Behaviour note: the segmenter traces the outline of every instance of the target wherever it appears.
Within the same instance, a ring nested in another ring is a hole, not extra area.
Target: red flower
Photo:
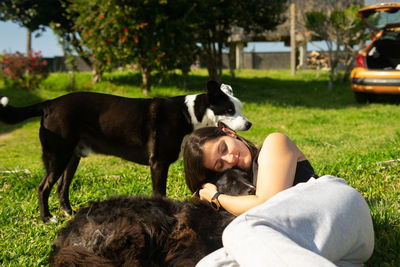
[[[47,60],[45,60],[42,62],[43,66],[47,66],[48,64]]]
[[[36,67],[38,65],[36,63],[32,63],[32,67]]]
[[[96,55],[94,54],[93,53],[92,58],[96,58]]]
[[[106,41],[110,44],[113,42],[111,41],[113,40],[109,39]]]
[[[128,33],[129,31],[129,29],[128,28],[124,28],[124,33]]]
[[[134,41],[137,43],[139,40],[138,36],[134,36]]]
[[[157,48],[155,47],[154,46],[153,51],[157,51]]]
[[[108,62],[106,63],[110,63],[110,59],[105,60]]]
[[[5,73],[9,73],[10,71],[10,69],[9,68],[5,68],[4,71]]]
[[[39,56],[41,54],[38,52],[34,52],[35,57],[36,56]]]
[[[86,34],[84,36],[85,39],[89,37],[88,36],[90,35]]]
[[[104,19],[104,18],[101,14],[99,17],[100,20]]]
[[[6,60],[2,62],[5,64],[9,64],[9,62],[10,61]]]
[[[127,39],[127,37],[123,37],[122,40],[124,43]]]
[[[141,26],[144,27],[148,25],[148,23],[141,23]]]

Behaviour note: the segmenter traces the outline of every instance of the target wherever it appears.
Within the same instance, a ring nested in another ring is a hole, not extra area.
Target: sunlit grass
[[[299,71],[296,76],[291,76],[289,71],[283,70],[266,71],[256,70],[239,70],[235,79],[224,73],[223,82],[232,85],[234,92],[244,103],[243,113],[254,123],[250,131],[239,133],[260,145],[267,134],[277,131],[287,134],[309,158],[319,175],[330,174],[344,178],[363,194],[370,206],[376,233],[376,244],[374,254],[366,266],[400,266],[400,184],[399,180],[400,162],[396,161],[400,156],[400,125],[399,121],[400,107],[394,104],[384,103],[361,105],[356,103],[347,83],[337,83],[332,93],[327,90],[328,75],[322,71],[318,79],[314,70]],[[38,137],[39,119],[35,118],[18,125],[11,126],[0,124],[0,265],[27,266],[45,265],[50,248],[57,231],[67,219],[60,211],[57,197],[54,189],[50,197],[51,210],[61,221],[57,224],[44,224],[40,222],[36,194],[36,190],[44,173],[41,158],[41,150]],[[91,155],[82,159],[71,187],[70,196],[73,207],[77,208],[92,200],[103,199],[116,194],[151,195],[151,181],[149,168],[111,156]],[[79,73],[76,77],[76,88],[71,89],[71,76],[67,74],[52,74],[42,83],[40,88],[32,92],[4,88],[0,81],[0,96],[8,95],[12,105],[21,106],[56,97],[74,91],[93,91],[132,97],[146,97],[141,93],[140,77],[138,73],[115,73],[106,75],[100,84],[92,84],[90,73]],[[189,74],[186,89],[182,88],[183,80],[179,73],[164,77],[160,83],[155,78],[152,90],[148,96],[170,96],[203,92],[208,79],[206,69]],[[176,199],[186,199],[190,194],[185,185],[182,159],[170,166],[167,195]]]

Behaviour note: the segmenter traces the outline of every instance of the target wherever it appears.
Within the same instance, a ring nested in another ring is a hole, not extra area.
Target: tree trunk
[[[221,82],[222,68],[222,49],[220,46],[221,50],[220,52],[216,47],[216,45],[213,37],[213,33],[214,32],[210,31],[208,40],[205,40],[202,44],[203,50],[203,54],[205,59],[210,80],[215,80],[213,81]]]
[[[328,86],[328,90],[331,91],[333,90],[333,84],[334,70],[332,66],[331,66],[329,79]]]
[[[32,53],[32,42],[31,38],[32,34],[31,35],[31,30],[27,28],[27,34],[26,38],[27,36],[26,44],[27,56],[30,57],[31,57]]]
[[[183,89],[187,89],[187,79],[189,71],[187,70],[182,70],[183,82]]]
[[[215,53],[210,52],[212,51],[207,51],[207,57],[206,61],[208,73],[209,75],[209,79],[212,80],[216,81],[220,83],[221,81],[221,77],[222,73],[220,69],[222,69],[222,66],[219,66],[218,61],[218,55]]]
[[[330,72],[328,86],[328,90],[331,91],[333,90],[333,83],[334,75],[335,69],[334,71],[335,66],[334,66],[335,64],[333,56],[333,52],[331,47],[328,46],[329,59],[330,67]]]
[[[216,62],[212,60],[211,61],[213,62],[209,62],[207,65],[207,68],[209,76],[209,79],[215,81],[220,82],[221,80],[221,76],[220,78],[217,72],[217,69]]]
[[[140,67],[141,72],[142,76],[142,83],[144,87],[143,87],[142,91],[144,95],[146,95],[151,91],[150,74],[151,73],[149,69],[144,67]]]
[[[233,79],[235,79],[235,45],[234,43],[230,43],[229,52],[229,67],[232,80]]]
[[[97,83],[101,81],[102,79],[103,70],[102,69],[97,63],[94,63],[92,66],[92,81],[93,83]]]

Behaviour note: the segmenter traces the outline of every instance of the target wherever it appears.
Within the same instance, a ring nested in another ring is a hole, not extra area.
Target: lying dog
[[[194,266],[201,258],[222,246],[221,236],[225,227],[234,219],[233,215],[224,210],[215,210],[208,204],[195,197],[190,201],[181,202],[163,197],[125,197],[121,196],[104,201],[90,203],[88,207],[83,208],[78,211],[74,218],[69,221],[65,227],[58,232],[58,236],[54,243],[49,260],[51,266]],[[232,195],[247,195],[255,193],[255,188],[243,171],[232,169],[222,175],[220,179],[214,182],[220,192]]]
[[[59,180],[57,190],[62,210],[68,214],[72,215],[72,210],[69,200],[69,188],[81,157],[87,156],[90,151],[117,156],[127,160],[150,166],[152,177],[153,195],[165,195],[167,178],[169,165],[178,159],[184,137],[197,128],[214,125],[221,121],[234,130],[248,130],[252,125],[241,113],[242,103],[234,97],[230,86],[210,81],[207,84],[207,93],[166,98],[150,98],[134,99],[96,93],[73,93],[27,107],[18,108],[8,105],[8,98],[4,97],[0,98],[0,121],[11,124],[18,123],[31,117],[41,116],[41,123],[39,135],[42,146],[42,157],[46,171],[45,175],[38,188],[38,199],[41,217],[43,221],[48,221],[51,217],[48,204],[48,198],[53,185]]]

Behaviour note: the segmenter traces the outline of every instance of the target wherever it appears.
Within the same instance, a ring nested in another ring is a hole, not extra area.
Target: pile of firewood
[[[329,61],[328,57],[316,51],[311,51],[313,52],[308,53],[307,58],[307,68],[312,69],[321,69],[328,68],[329,66]]]

